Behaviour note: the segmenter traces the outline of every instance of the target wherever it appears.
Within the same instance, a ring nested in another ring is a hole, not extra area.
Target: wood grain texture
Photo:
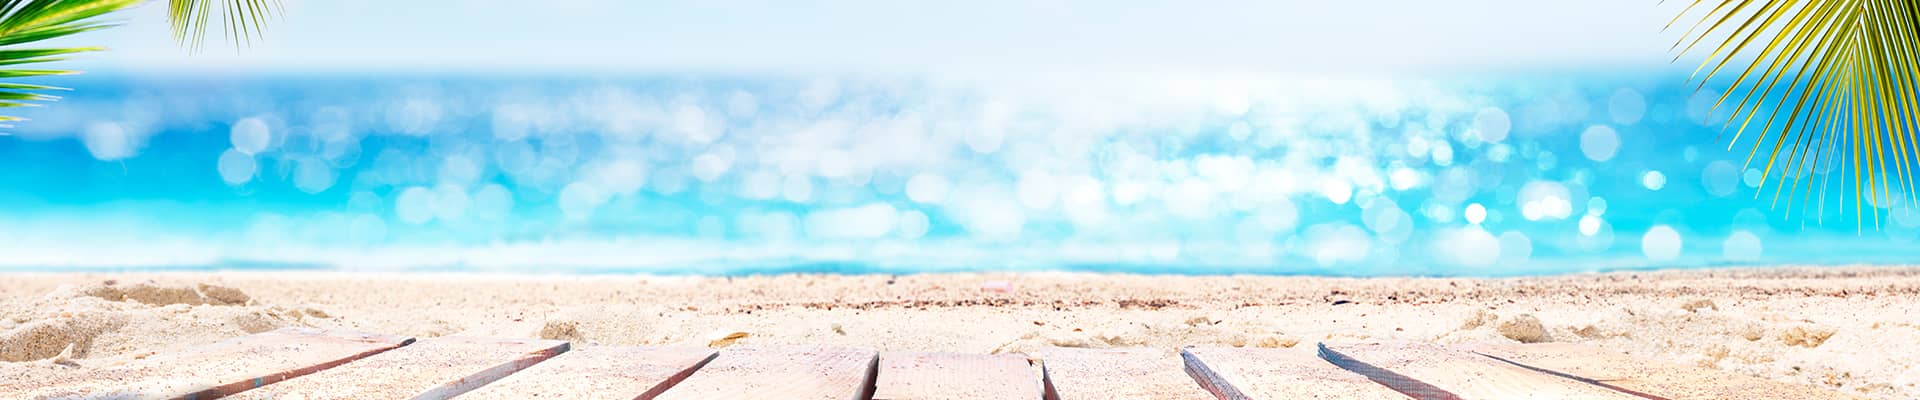
[[[450,398],[499,379],[566,351],[569,345],[563,341],[476,338],[462,337],[442,337],[426,340],[320,372],[239,394],[234,398],[263,400],[274,399],[334,400],[356,399],[373,400],[436,400]]]
[[[611,347],[602,346],[575,349],[460,396],[459,400],[507,400],[530,399],[608,400],[651,399],[683,380],[716,356],[716,351],[704,348]]]
[[[157,355],[118,366],[103,368],[86,373],[67,376],[52,382],[0,382],[0,398],[13,399],[128,398],[149,399],[212,399],[305,375],[395,348],[413,342],[409,337],[299,328],[285,328]]]
[[[1017,354],[990,355],[941,353],[889,352],[880,355],[874,400],[1040,400],[1043,392],[1036,372],[1026,356]]]
[[[878,353],[870,349],[827,347],[747,347],[727,349],[711,362],[677,385],[670,388],[656,399],[667,400],[837,400],[864,399],[872,392]]]
[[[1201,388],[1191,377],[1181,373],[1182,363],[1180,356],[1160,349],[1140,348],[1114,349],[1044,348],[1029,355],[1041,360],[1047,381],[1049,400],[1209,400],[1215,398]]]
[[[1339,368],[1304,351],[1292,349],[1249,348],[1189,348],[1181,352],[1186,371],[1205,389],[1223,400],[1351,399],[1360,400],[1404,399],[1408,397],[1357,374]]]
[[[1419,399],[1635,399],[1639,397],[1590,384],[1526,369],[1456,348],[1424,343],[1374,343],[1324,344],[1320,346],[1320,355],[1334,364],[1362,375]]]
[[[1716,370],[1694,367],[1635,357],[1614,351],[1586,345],[1559,343],[1538,344],[1490,344],[1465,347],[1473,352],[1534,370],[1566,377],[1652,398],[1680,400],[1711,399],[1856,399],[1860,398],[1812,386],[1786,383]]]

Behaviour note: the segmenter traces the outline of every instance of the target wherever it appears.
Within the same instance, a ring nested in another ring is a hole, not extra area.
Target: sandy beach
[[[276,272],[92,274],[9,274],[0,280],[0,380],[36,379],[119,363],[174,349],[291,325],[432,337],[458,335],[565,339],[579,345],[655,345],[828,344],[903,350],[1009,353],[1048,347],[1153,347],[1170,356],[1185,345],[1311,348],[1316,341],[1401,340],[1453,343],[1524,341],[1587,343],[1646,357],[1890,399],[1920,397],[1920,268],[1849,267],[1635,272],[1499,279],[1226,276],[1206,277],[1061,273],[710,277],[578,276]]]

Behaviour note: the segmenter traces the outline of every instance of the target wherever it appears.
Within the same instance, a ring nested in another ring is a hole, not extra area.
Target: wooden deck
[[[1043,349],[1030,354],[881,353],[870,349],[804,346],[747,346],[724,349],[653,347],[589,347],[574,349],[560,341],[447,337],[419,340],[395,336],[302,329],[284,329],[154,356],[136,362],[42,382],[0,382],[0,398],[50,400],[101,398],[128,399],[722,399],[1046,400],[1349,399],[1855,399],[1824,389],[1639,358],[1599,348],[1570,344],[1495,344],[1452,346],[1398,342],[1324,343],[1292,349],[1208,348],[1164,349]]]

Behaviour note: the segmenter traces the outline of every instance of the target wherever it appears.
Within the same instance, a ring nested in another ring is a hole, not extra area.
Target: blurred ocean
[[[1748,141],[1730,152],[1711,108],[1719,93],[1695,93],[1682,76],[1649,72],[1422,80],[1062,77],[976,79],[663,75],[608,78],[395,75],[151,76],[92,74],[37,82],[73,87],[60,102],[6,113],[28,117],[0,135],[0,271],[286,269],[701,274],[1038,270],[1351,275],[1511,275],[1718,265],[1920,262],[1920,217],[1901,193],[1876,197],[1856,213],[1849,171],[1828,161],[1799,172],[1746,163]]]

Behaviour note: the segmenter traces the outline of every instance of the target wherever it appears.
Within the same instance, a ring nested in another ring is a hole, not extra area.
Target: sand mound
[[[1521,314],[1501,322],[1496,330],[1503,336],[1524,343],[1537,343],[1550,341],[1551,337],[1543,323],[1537,318],[1529,314]]]
[[[1497,315],[1482,309],[1475,309],[1472,314],[1463,321],[1460,330],[1470,330],[1479,328],[1497,322],[1499,318]]]
[[[553,320],[545,323],[541,330],[537,333],[537,337],[549,340],[565,340],[571,342],[583,342],[585,337],[580,331],[577,322],[569,320]]]
[[[130,284],[107,280],[83,285],[61,285],[38,297],[0,305],[0,362],[39,361],[126,355],[138,348],[151,348],[153,343],[168,344],[172,343],[189,344],[266,331],[288,326],[311,326],[306,321],[312,317],[324,318],[327,314],[311,307],[288,308],[250,305],[255,300],[239,289],[206,283],[188,284],[166,284],[149,281]]]
[[[71,297],[75,294],[112,301],[129,301],[158,306],[179,304],[194,305],[245,305],[252,299],[243,292],[233,288],[202,283],[191,286],[163,285],[151,282],[143,282],[130,285],[119,285],[117,281],[108,280],[103,283],[65,290],[57,290],[49,297]]]
[[[52,358],[70,350],[69,356],[86,357],[95,338],[105,333],[119,329],[127,324],[127,316],[117,313],[91,313],[83,315],[45,320],[32,321],[0,334],[0,361],[17,362]]]
[[[1823,344],[1836,333],[1834,330],[1815,327],[1802,327],[1796,326],[1787,330],[1780,335],[1780,338],[1783,343],[1790,346],[1799,346],[1809,348],[1816,348]]]
[[[237,289],[221,286],[200,283],[195,286],[199,294],[208,304],[225,305],[240,305],[247,304],[251,299],[249,296]]]
[[[1697,312],[1703,309],[1719,310],[1718,304],[1709,299],[1694,299],[1682,304],[1681,308],[1690,312]]]
[[[1442,335],[1434,340],[1444,343],[1463,343],[1511,340],[1523,343],[1537,343],[1553,341],[1554,337],[1550,329],[1538,318],[1530,314],[1520,314],[1505,318],[1483,309],[1475,309],[1468,314],[1457,329]],[[1605,334],[1597,327],[1589,325],[1578,328],[1566,327],[1563,331],[1582,337],[1600,336]]]

